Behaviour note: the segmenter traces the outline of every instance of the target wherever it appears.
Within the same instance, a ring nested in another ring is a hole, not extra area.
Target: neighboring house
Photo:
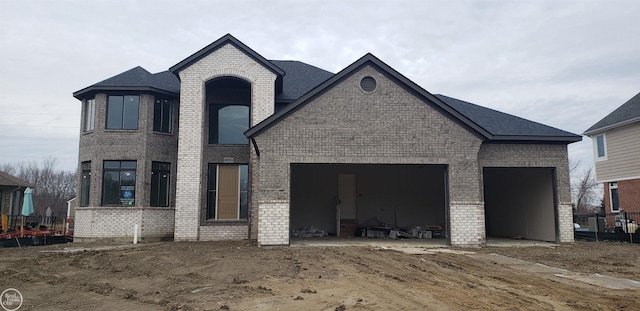
[[[228,34],[163,72],[154,75],[138,67],[73,93],[83,103],[79,160],[79,202],[75,217],[75,240],[131,237],[136,223],[143,239],[172,237],[177,241],[256,239],[260,245],[288,245],[294,230],[312,226],[338,236],[342,224],[363,224],[373,219],[397,226],[442,226],[450,246],[483,246],[488,235],[561,242],[573,242],[573,227],[568,166],[567,144],[581,140],[581,136],[445,96],[431,94],[369,53],[336,74],[301,62],[268,60]]]
[[[583,134],[592,138],[596,170],[597,182],[604,184],[604,196],[606,213],[616,213],[621,211],[634,212],[640,212],[640,92],[621,106],[589,128]]]
[[[16,217],[21,215],[21,211],[22,207],[24,190],[28,187],[33,187],[35,186],[19,178],[2,171],[0,171],[0,204],[1,230],[6,231],[11,228],[15,228],[17,224],[15,222]]]

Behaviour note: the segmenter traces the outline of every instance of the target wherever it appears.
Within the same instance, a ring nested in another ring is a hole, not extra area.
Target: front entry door
[[[220,165],[218,175],[218,200],[217,219],[238,219],[239,191],[239,166],[235,165]]]

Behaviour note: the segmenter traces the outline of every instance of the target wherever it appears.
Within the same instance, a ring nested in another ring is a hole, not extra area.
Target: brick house
[[[76,210],[75,239],[132,237],[134,224],[140,225],[142,239],[172,237],[176,242],[230,239],[256,239],[260,245],[288,245],[294,229],[313,226],[335,235],[344,235],[342,224],[364,224],[372,220],[400,227],[423,226],[443,226],[448,244],[458,246],[483,246],[487,236],[516,236],[528,239],[561,242],[573,242],[572,209],[569,186],[567,144],[581,140],[580,136],[446,96],[429,93],[369,53],[336,74],[301,62],[268,60],[228,34],[165,71],[154,75],[138,67],[73,93],[84,104],[79,159],[79,205]]]
[[[584,134],[592,138],[596,171],[597,182],[604,184],[604,196],[606,213],[618,213],[622,211],[640,213],[640,92],[585,131]]]

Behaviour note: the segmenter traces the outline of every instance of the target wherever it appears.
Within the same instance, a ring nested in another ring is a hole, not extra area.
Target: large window
[[[135,202],[136,165],[136,161],[103,161],[103,178],[102,205],[116,205],[133,206]]]
[[[606,141],[605,136],[606,135],[602,134],[601,135],[597,135],[595,138],[596,142],[595,146],[596,152],[596,160],[606,160],[607,156],[606,151]]]
[[[248,140],[243,133],[249,129],[249,107],[244,105],[222,105],[212,104],[209,108],[209,120],[210,124],[209,129],[209,144],[248,144]]]
[[[207,219],[228,220],[247,219],[248,215],[248,165],[227,165],[209,164],[208,170],[207,203]]]
[[[139,107],[139,96],[109,96],[108,99],[107,114],[106,129],[138,129]]]
[[[84,131],[93,131],[94,129],[95,117],[95,99],[89,99],[85,101],[84,116]]]
[[[611,211],[614,212],[619,212],[620,210],[619,202],[618,189],[618,183],[616,182],[610,182],[609,185],[610,195],[610,199]]]
[[[150,205],[153,207],[165,207],[169,206],[169,196],[170,174],[170,163],[160,162],[152,162],[152,168],[151,185],[150,194],[151,192]]]
[[[172,121],[172,105],[170,100],[161,98],[155,98],[154,109],[154,116],[153,131],[159,132],[170,133],[172,129],[171,127]]]
[[[91,173],[91,161],[81,162],[81,187],[80,202],[80,206],[89,206],[90,193]]]

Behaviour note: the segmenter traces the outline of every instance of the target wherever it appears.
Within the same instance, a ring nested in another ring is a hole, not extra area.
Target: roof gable
[[[583,135],[590,135],[613,128],[636,122],[640,122],[640,92],[633,97],[585,131]]]
[[[354,73],[364,66],[370,65],[377,68],[383,74],[406,88],[415,95],[420,97],[424,100],[433,104],[436,108],[453,117],[454,120],[461,120],[463,124],[471,128],[473,132],[484,138],[489,137],[489,133],[469,120],[461,114],[442,102],[436,97],[419,86],[380,60],[371,53],[368,53],[361,58],[298,99],[281,111],[271,116],[250,129],[244,134],[248,137],[254,136],[267,129],[274,124],[308,103],[325,92],[329,89]]]
[[[316,87],[280,112],[275,114],[248,130],[245,134],[248,138],[257,135],[323,93],[367,64],[375,67],[386,76],[400,84],[413,94],[459,123],[475,134],[486,140],[511,141],[550,141],[571,143],[582,140],[580,136],[545,125],[483,107],[442,95],[434,95],[425,90],[371,54],[370,52],[343,70]]]
[[[74,93],[73,96],[79,99],[90,95],[98,91],[145,91],[163,93],[177,97],[180,91],[180,83],[175,75],[168,71],[152,74],[140,66],[138,66],[110,78],[104,80]]]
[[[226,44],[230,44],[238,49],[275,74],[280,77],[284,75],[285,72],[253,50],[241,42],[231,35],[227,34],[195,53],[173,66],[168,70],[176,75],[184,69],[215,51]]]

